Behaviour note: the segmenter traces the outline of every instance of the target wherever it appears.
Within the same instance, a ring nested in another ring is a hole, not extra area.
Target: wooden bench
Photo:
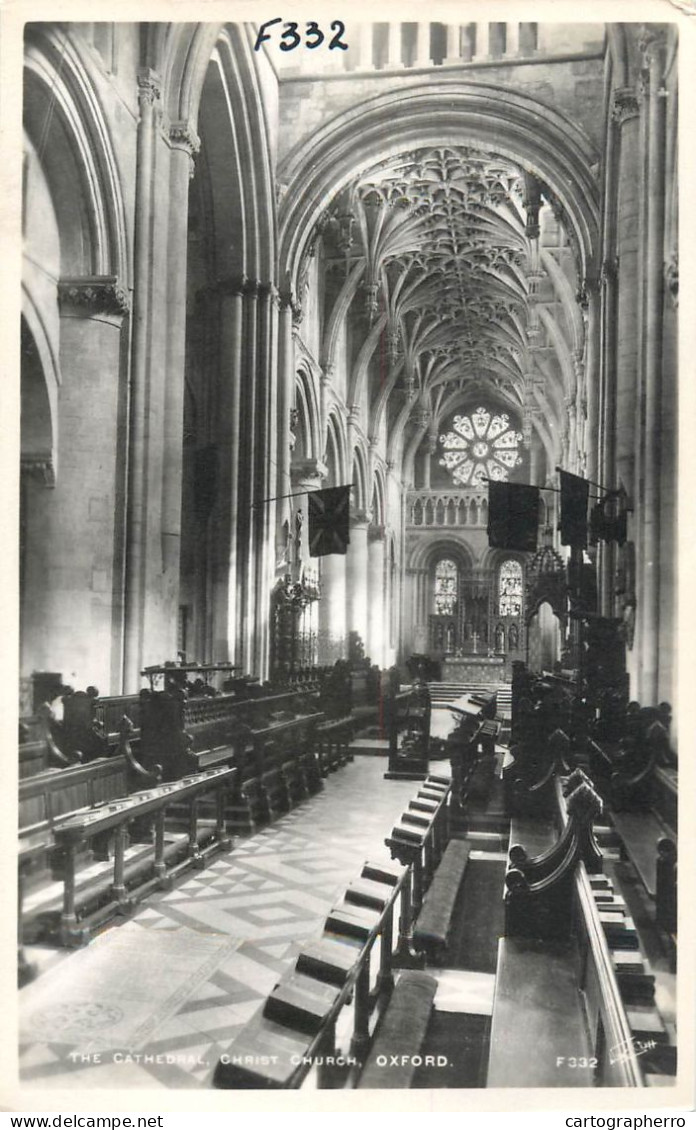
[[[413,933],[413,941],[416,949],[425,953],[428,961],[433,964],[443,964],[447,949],[452,918],[469,858],[470,845],[462,840],[451,840],[446,850],[424,899]]]
[[[673,769],[653,766],[644,801],[634,812],[624,807],[611,810],[611,821],[621,841],[623,854],[632,864],[647,894],[655,902],[655,919],[658,926],[667,935],[675,935],[677,926],[677,775]]]
[[[84,763],[113,754],[119,746],[123,716],[127,716],[131,723],[130,745],[137,751],[140,738],[140,702],[138,694],[126,695],[100,696],[96,687],[91,686],[85,691],[72,691],[62,696],[63,718],[60,728],[60,743],[64,754],[71,758],[79,756]]]
[[[592,1049],[587,1037],[581,998],[578,989],[574,954],[571,948],[552,949],[544,942],[503,936],[499,941],[487,1080],[487,1087],[591,1087],[594,1081],[591,1063]]]
[[[232,847],[225,820],[225,799],[237,773],[235,768],[220,768],[111,800],[102,801],[72,812],[54,826],[54,871],[62,886],[62,893],[38,902],[33,912],[43,934],[67,946],[81,945],[88,940],[91,930],[119,913],[126,913],[153,888],[168,888],[174,875],[187,866],[202,867],[208,855]],[[186,836],[168,845],[166,839],[168,813],[176,806],[187,806]],[[82,881],[80,877],[85,863],[92,863],[92,858],[105,864],[99,874]],[[214,822],[205,823],[201,800],[212,794],[214,798]],[[127,859],[128,837],[144,847],[133,862]],[[28,844],[20,847],[20,869],[27,858]],[[178,864],[173,863],[173,855],[185,856]]]

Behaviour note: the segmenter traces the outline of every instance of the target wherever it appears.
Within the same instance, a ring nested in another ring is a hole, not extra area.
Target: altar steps
[[[497,717],[509,717],[511,709],[511,703],[512,691],[511,684],[491,683],[479,683],[429,682],[432,703],[440,704],[454,701],[461,696],[468,694],[497,694]]]

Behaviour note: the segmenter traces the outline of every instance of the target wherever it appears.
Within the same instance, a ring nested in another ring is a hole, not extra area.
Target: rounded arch
[[[354,489],[353,500],[355,510],[361,512],[367,512],[369,500],[368,491],[368,485],[367,462],[363,445],[358,442],[353,449],[352,466],[352,481]]]
[[[382,527],[386,526],[386,487],[382,465],[374,463],[372,477],[373,484],[371,502],[372,524]]]
[[[100,102],[77,37],[70,38],[58,24],[35,24],[27,25],[25,58],[24,123],[49,184],[61,231],[61,271],[63,275],[112,276],[127,282],[129,263],[123,193],[115,154]]]
[[[347,481],[346,460],[346,438],[341,417],[336,412],[331,412],[328,418],[326,436],[326,450],[324,460],[328,469],[328,485],[333,486],[345,485]]]
[[[20,433],[20,456],[22,467],[33,471],[40,469],[46,482],[53,486],[55,480],[55,465],[57,452],[55,387],[51,396],[51,378],[47,375],[45,367],[45,351],[41,351],[39,344],[26,319],[22,315],[21,324],[21,360],[20,383],[21,420]]]
[[[448,557],[454,559],[462,570],[473,570],[475,560],[473,551],[469,545],[462,540],[449,537],[439,537],[431,539],[419,538],[410,549],[407,562],[407,569],[429,570],[434,567],[437,560]]]
[[[27,288],[23,287],[21,327],[21,453],[22,459],[48,456],[54,477],[57,465],[58,399],[61,375],[57,352],[52,336],[31,297]]]
[[[320,435],[319,410],[314,383],[310,373],[302,366],[297,370],[295,385],[295,407],[297,414],[295,457],[305,459],[318,459],[322,456]]]
[[[387,157],[415,147],[446,144],[479,143],[489,150],[494,136],[496,152],[538,176],[558,198],[568,216],[579,249],[583,275],[593,274],[597,252],[599,216],[598,189],[590,168],[599,157],[584,133],[559,111],[528,96],[501,86],[483,86],[459,81],[411,85],[381,94],[336,116],[288,155],[280,172],[280,179],[289,186],[281,207],[280,242],[281,272],[296,283],[303,249],[327,201],[363,169]]]

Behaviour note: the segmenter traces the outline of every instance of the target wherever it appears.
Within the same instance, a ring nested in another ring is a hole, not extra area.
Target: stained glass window
[[[517,616],[521,615],[522,597],[522,583],[523,579],[522,568],[519,562],[509,559],[502,564],[499,575],[499,616]]]
[[[442,559],[437,565],[435,571],[435,613],[439,615],[452,615],[455,610],[458,597],[458,572],[456,563],[449,559]]]
[[[492,415],[486,408],[480,407],[470,415],[459,415],[454,417],[453,430],[439,437],[444,451],[439,463],[451,472],[455,483],[482,488],[484,478],[507,482],[509,471],[522,462],[522,458],[517,449],[523,437],[511,426],[508,414]]]

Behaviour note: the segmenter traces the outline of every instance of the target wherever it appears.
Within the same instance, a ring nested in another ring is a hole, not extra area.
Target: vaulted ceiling
[[[484,398],[515,413],[529,442],[535,420],[545,419],[551,428],[560,427],[563,408],[574,380],[572,358],[582,350],[582,317],[576,299],[577,277],[574,248],[568,236],[561,209],[548,190],[531,173],[490,151],[465,145],[414,150],[389,157],[363,172],[334,200],[322,233],[330,272],[361,276],[351,311],[364,321],[365,335],[378,326],[383,347],[372,352],[371,401],[384,400],[385,383],[389,391],[388,421],[401,420],[407,431],[429,433],[431,442],[441,422],[461,402]]]

